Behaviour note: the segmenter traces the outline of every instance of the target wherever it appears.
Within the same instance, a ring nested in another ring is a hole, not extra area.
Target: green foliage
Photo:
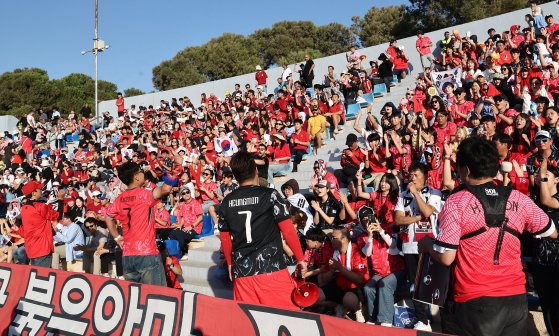
[[[362,46],[367,47],[387,42],[392,39],[396,39],[406,37],[412,34],[412,25],[406,19],[406,7],[402,5],[400,6],[390,6],[379,8],[373,7],[367,12],[363,18],[356,16],[352,18],[353,23],[351,27],[352,32],[359,37]]]
[[[5,73],[0,76],[0,114],[20,116],[39,108],[49,109],[53,107],[58,107],[62,113],[67,113],[71,110],[79,110],[86,101],[92,106],[94,105],[94,80],[87,75],[75,73],[57,80],[50,80],[46,71],[34,68],[24,68]],[[107,100],[116,98],[116,84],[104,81],[99,81],[99,100]]]
[[[189,47],[181,51],[172,59],[163,62],[153,69],[153,85],[158,90],[166,90],[200,83],[212,80],[222,79],[253,72],[257,63],[266,68],[282,62],[292,63],[302,61],[304,55],[309,54],[312,58],[316,58],[346,51],[349,46],[355,44],[355,37],[349,29],[338,23],[332,23],[318,28],[311,21],[283,21],[275,24],[270,28],[260,29],[248,37],[227,33],[199,47]]]
[[[456,25],[497,15],[527,7],[527,1],[523,0],[444,0],[410,0],[410,6],[406,7],[407,17],[410,22],[416,22],[419,28],[425,31],[429,31],[441,29],[445,27]]]
[[[125,97],[129,97],[134,96],[141,95],[145,94],[145,92],[139,89],[135,88],[127,88],[129,89],[125,89],[124,92],[123,91]]]

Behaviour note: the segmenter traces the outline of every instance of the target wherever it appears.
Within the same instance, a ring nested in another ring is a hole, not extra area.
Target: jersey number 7
[[[238,214],[241,215],[246,215],[245,226],[246,235],[246,239],[247,243],[251,243],[252,242],[251,227],[251,222],[252,212],[250,211],[239,211]]]

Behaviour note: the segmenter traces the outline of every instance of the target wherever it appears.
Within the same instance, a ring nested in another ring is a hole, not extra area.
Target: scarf
[[[352,244],[353,243],[349,242],[346,253],[346,259],[345,266],[347,270],[351,271],[351,258],[352,248]],[[340,252],[339,250],[335,250],[333,255],[333,259],[340,261]]]

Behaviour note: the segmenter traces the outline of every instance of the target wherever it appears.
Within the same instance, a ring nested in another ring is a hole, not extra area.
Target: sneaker
[[[355,313],[355,317],[356,317],[355,321],[363,323],[365,323],[366,320],[361,310],[362,309],[358,309]]]
[[[380,322],[380,326],[387,327],[393,327],[393,324],[391,323],[386,322],[382,322],[381,324]]]
[[[412,329],[423,331],[432,331],[432,329],[430,325],[428,324],[430,323],[426,324],[425,325],[422,321],[418,321],[414,326],[414,328]]]
[[[343,305],[338,304],[335,309],[335,316],[337,317],[341,317],[341,318],[345,316],[346,315],[346,311]]]
[[[188,259],[188,254],[185,254],[185,256],[184,254],[180,260],[181,261],[187,261]]]

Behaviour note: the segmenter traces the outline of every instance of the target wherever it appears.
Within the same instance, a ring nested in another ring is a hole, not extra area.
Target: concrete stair
[[[221,298],[232,299],[233,295],[232,289],[232,285],[228,279],[227,268],[220,267],[221,260],[219,251],[221,244],[218,237],[211,235],[203,238],[203,245],[200,241],[192,243],[188,255],[190,259],[180,262],[183,270],[183,277],[182,286],[184,290]]]
[[[311,178],[314,172],[312,167],[315,160],[322,159],[327,162],[328,170],[332,172],[336,169],[340,169],[341,151],[346,148],[345,143],[346,138],[349,133],[356,133],[353,128],[354,120],[346,121],[343,132],[338,134],[333,138],[328,139],[326,145],[319,149],[317,155],[311,155],[298,166],[298,172],[294,173],[288,173],[285,177],[274,178],[274,185],[276,189],[280,191],[281,185],[291,178],[295,179],[299,184],[300,192],[305,193],[310,192],[308,188],[310,184]],[[415,79],[413,75],[401,81],[402,82],[391,88],[391,92],[382,97],[375,97],[373,105],[373,114],[380,122],[380,111],[386,102],[393,102],[397,107],[400,101],[405,95],[407,88],[415,87]],[[366,118],[362,118],[360,127],[364,127]],[[359,136],[362,146],[365,147],[364,139]]]

